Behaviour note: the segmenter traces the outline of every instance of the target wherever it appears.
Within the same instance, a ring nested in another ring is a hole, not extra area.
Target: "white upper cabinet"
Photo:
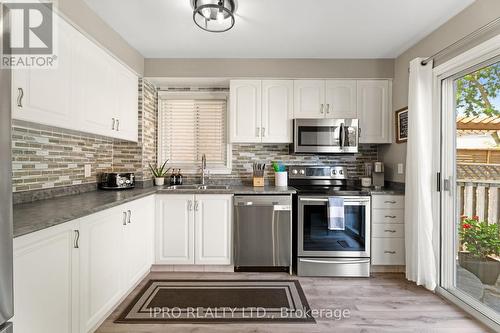
[[[21,120],[36,122],[41,124],[76,129],[76,125],[75,121],[76,112],[73,108],[73,100],[72,91],[70,84],[74,78],[73,72],[74,66],[74,32],[70,26],[60,18],[54,21],[59,23],[58,38],[58,66],[53,69],[37,69],[33,68],[25,69],[12,69],[12,114],[13,118]]]
[[[236,80],[230,82],[230,120],[231,142],[240,143],[252,143],[260,141],[261,113],[261,80]]]
[[[325,80],[294,80],[294,109],[293,118],[323,118],[325,115]]]
[[[53,69],[16,69],[12,71],[13,82],[12,89],[13,118],[68,129],[132,141],[137,141],[138,103],[138,77],[101,48],[55,14],[54,20],[59,25],[57,46],[58,65]]]
[[[288,143],[292,141],[291,132],[293,108],[293,81],[287,80],[232,80],[230,84],[230,122],[231,142],[236,143]]]
[[[264,80],[262,83],[262,110],[261,137],[261,141],[268,143],[287,143],[292,142],[292,129],[293,107],[293,81],[289,80]]]
[[[357,101],[356,96],[356,80],[326,80],[325,101],[325,116],[328,118],[357,118],[357,110],[356,105]]]
[[[360,143],[391,143],[392,139],[391,134],[392,117],[391,116],[391,98],[392,94],[391,92],[392,86],[389,80],[359,80],[357,83],[357,114],[360,124]]]

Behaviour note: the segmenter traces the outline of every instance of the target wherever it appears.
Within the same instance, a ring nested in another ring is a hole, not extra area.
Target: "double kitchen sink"
[[[195,190],[199,191],[208,190],[230,190],[232,186],[226,185],[209,185],[195,184],[193,185],[175,185],[169,186],[164,188],[164,190],[177,190],[175,191],[184,190]]]

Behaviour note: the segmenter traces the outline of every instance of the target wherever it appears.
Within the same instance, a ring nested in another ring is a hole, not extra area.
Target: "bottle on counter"
[[[181,173],[181,169],[178,169],[178,172],[176,178],[176,185],[182,185],[183,183],[183,175]]]
[[[177,181],[176,169],[173,169],[170,177],[170,185],[176,185]]]

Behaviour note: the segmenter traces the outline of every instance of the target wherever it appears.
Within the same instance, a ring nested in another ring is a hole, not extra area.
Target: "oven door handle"
[[[358,203],[362,204],[370,202],[370,198],[366,198],[362,197],[364,198],[348,199],[344,199],[344,202],[347,203]],[[328,198],[299,198],[299,201],[308,202],[327,202],[329,201]]]
[[[369,263],[370,261],[370,259],[350,260],[341,261],[325,260],[305,259],[299,258],[299,261],[302,262],[312,263],[327,264],[350,264]]]

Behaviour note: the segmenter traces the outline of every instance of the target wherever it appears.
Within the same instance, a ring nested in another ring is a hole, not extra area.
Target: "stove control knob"
[[[292,169],[292,173],[293,175],[297,175],[298,173],[297,169]]]
[[[343,170],[339,170],[339,174],[342,175],[343,174]]]
[[[336,170],[332,170],[332,175],[336,175]]]
[[[301,169],[300,172],[301,175],[305,175],[305,170],[303,169]]]

